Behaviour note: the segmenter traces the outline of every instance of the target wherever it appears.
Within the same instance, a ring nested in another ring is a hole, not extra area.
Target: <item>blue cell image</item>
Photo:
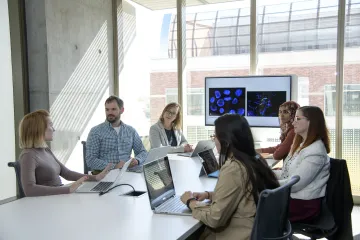
[[[217,104],[219,107],[223,107],[225,104],[225,103],[223,99],[219,99],[217,100]]]
[[[217,107],[214,103],[214,105],[211,105],[210,108],[211,111],[216,112],[217,111]]]
[[[245,113],[245,109],[243,108],[239,108],[237,111],[238,114],[243,116]]]
[[[207,104],[209,104],[207,107],[210,116],[220,116],[231,112],[236,114],[239,109],[246,109],[246,89],[237,87],[238,88],[229,88],[227,87],[221,88],[215,87],[217,88],[209,88],[208,93],[208,99]],[[244,116],[247,113],[243,113]],[[260,101],[260,99],[257,100]]]
[[[222,92],[226,95],[230,95],[231,93],[231,91],[227,89]]]
[[[247,114],[249,116],[254,116],[255,115],[253,111],[250,110],[250,112],[248,109]]]
[[[220,98],[221,96],[221,95],[220,91],[216,90],[215,92],[215,96],[216,98]]]
[[[239,97],[243,94],[243,90],[242,89],[238,89],[235,91],[235,95],[238,97]]]
[[[228,102],[229,100],[230,102],[232,98],[230,97],[224,97],[224,100]]]
[[[248,116],[253,116],[270,117],[277,116],[276,114],[278,111],[279,107],[282,103],[286,101],[286,92],[284,91],[268,91],[254,92],[248,91],[247,94],[247,100],[248,98],[247,106],[248,110],[247,113]]]
[[[231,109],[229,112],[229,114],[235,114],[236,113],[235,110]]]

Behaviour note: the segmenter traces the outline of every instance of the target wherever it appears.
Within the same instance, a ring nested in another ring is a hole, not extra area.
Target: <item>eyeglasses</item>
[[[178,114],[176,112],[172,112],[168,110],[166,112],[170,117],[175,116]]]
[[[308,119],[305,117],[295,117],[294,121],[297,122],[303,119]]]
[[[216,136],[217,135],[213,134],[209,136],[212,141],[215,141],[216,137]]]

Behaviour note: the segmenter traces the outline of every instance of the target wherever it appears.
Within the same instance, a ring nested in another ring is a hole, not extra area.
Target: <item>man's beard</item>
[[[117,116],[113,115],[108,115],[106,118],[109,123],[114,123],[120,119],[120,115]]]

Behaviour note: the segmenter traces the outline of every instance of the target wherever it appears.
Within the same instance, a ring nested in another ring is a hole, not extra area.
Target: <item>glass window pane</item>
[[[360,0],[351,0],[352,5],[351,6],[350,25],[346,25],[345,30],[346,41],[344,55],[344,82],[343,91],[344,95],[343,102],[343,117],[342,121],[343,127],[342,158],[346,160],[350,176],[353,196],[354,195],[360,196],[360,131],[360,76],[359,71],[360,67],[359,63],[360,45],[360,23],[359,19],[360,9]],[[353,10],[357,10],[357,17],[353,15],[356,11]],[[349,16],[347,14],[345,18],[346,20]]]

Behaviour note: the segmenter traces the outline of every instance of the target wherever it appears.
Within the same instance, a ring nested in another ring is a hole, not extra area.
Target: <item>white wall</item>
[[[8,5],[7,0],[0,0],[0,71],[1,75],[0,80],[0,107],[1,111],[0,126],[0,151],[1,155],[0,160],[0,200],[11,197],[16,196],[16,179],[14,170],[8,167],[7,163],[11,161],[15,161],[15,136],[14,125],[13,90],[12,73],[11,56],[10,33],[9,24]]]

